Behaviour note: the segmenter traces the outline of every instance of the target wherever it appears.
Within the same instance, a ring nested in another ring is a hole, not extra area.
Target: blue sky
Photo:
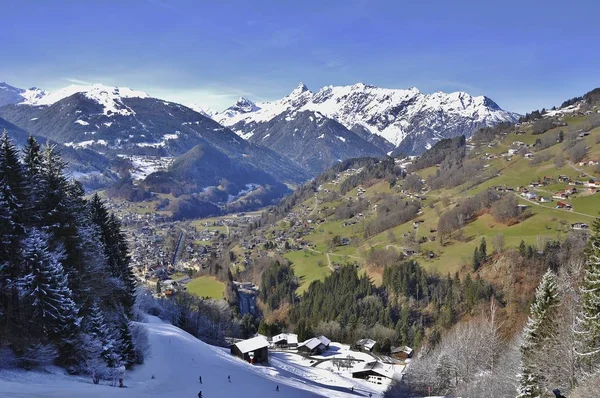
[[[144,90],[155,96],[185,103],[193,102],[220,110],[242,95],[254,100],[272,100],[286,95],[302,80],[313,92],[325,85],[347,85],[359,82],[392,88],[418,87],[422,92],[460,91],[489,96],[505,109],[521,112],[554,105],[600,85],[600,29],[596,20],[600,12],[600,1],[429,1],[326,0],[180,1],[157,0],[133,1],[9,1],[3,0],[0,30],[0,80],[19,87],[38,86],[52,91],[74,82],[98,82]]]

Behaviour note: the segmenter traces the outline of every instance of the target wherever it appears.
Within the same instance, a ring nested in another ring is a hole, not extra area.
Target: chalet
[[[568,203],[560,201],[556,203],[558,204],[557,205],[556,208],[563,209],[568,209],[568,210],[572,209],[572,206]]]
[[[329,348],[331,341],[326,337],[322,335],[318,337],[317,337],[326,348],[326,349],[330,349]]]
[[[360,378],[372,383],[381,385],[388,384],[393,380],[395,372],[393,365],[387,365],[377,361],[371,362],[362,362],[356,365],[351,371],[353,378]]]
[[[531,192],[528,192],[523,195],[529,200],[531,200],[535,199],[537,195],[536,194]]]
[[[319,355],[327,350],[327,346],[317,338],[311,338],[298,345],[298,351],[310,355]]]
[[[589,229],[589,225],[585,223],[579,222],[580,223],[575,223],[571,224],[571,229],[576,230],[585,230]]]
[[[264,336],[258,336],[250,339],[241,341],[230,346],[231,354],[251,363],[268,363],[268,350],[269,344],[267,340]]]
[[[397,359],[404,360],[412,357],[413,353],[413,349],[407,346],[403,346],[399,347],[393,347],[390,353],[390,357]]]
[[[547,203],[552,202],[552,198],[540,196],[539,195],[538,200],[539,202],[543,203]]]
[[[534,156],[534,154],[530,152],[526,153],[525,153],[524,157],[528,159],[532,159]]]
[[[558,177],[558,181],[561,182],[568,183],[570,181],[570,177],[563,175],[559,175]]]
[[[589,179],[587,183],[587,187],[600,187],[600,180]]]
[[[376,344],[376,341],[369,338],[365,338],[357,341],[356,344],[359,350],[371,352]]]
[[[553,195],[553,198],[556,199],[560,200],[561,199],[568,199],[568,198],[570,195],[570,193],[566,191],[560,191],[562,192],[558,192]]]
[[[272,342],[273,346],[285,348],[293,348],[298,347],[298,337],[296,334],[286,333],[282,333],[272,337]]]

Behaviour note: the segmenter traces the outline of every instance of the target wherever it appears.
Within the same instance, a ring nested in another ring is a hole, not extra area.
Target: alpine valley
[[[383,157],[390,154],[418,154],[429,148],[441,139],[462,135],[469,137],[479,128],[516,120],[517,115],[503,110],[488,97],[474,97],[464,92],[423,94],[414,88],[404,90],[379,88],[361,83],[342,87],[326,86],[314,94],[302,83],[287,96],[277,101],[255,103],[243,97],[223,112],[204,111],[195,104],[187,106],[153,97],[146,93],[122,87],[109,87],[101,84],[69,86],[51,93],[38,88],[22,89],[0,82],[0,127],[7,130],[18,146],[23,146],[29,134],[57,146],[68,163],[68,172],[88,189],[112,187],[113,194],[130,199],[141,199],[158,192],[177,195],[192,195],[198,200],[211,203],[209,214],[252,209],[274,203],[293,187],[310,179],[335,164],[350,158],[365,157]]]

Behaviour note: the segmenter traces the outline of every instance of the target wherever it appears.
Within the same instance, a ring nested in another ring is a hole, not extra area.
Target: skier
[[[354,388],[352,385],[351,390],[353,392],[354,392]]]
[[[228,380],[231,384],[231,377],[232,376],[228,375]]]
[[[198,394],[198,398],[203,398],[203,395],[201,390]]]
[[[202,384],[203,384],[202,380],[202,376],[199,376],[199,383]]]
[[[276,389],[277,393],[279,391],[279,387],[277,384]]]

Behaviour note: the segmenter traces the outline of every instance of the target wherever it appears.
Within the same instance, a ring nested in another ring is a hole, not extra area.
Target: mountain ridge
[[[301,82],[291,93],[279,100],[268,102],[253,102],[244,98],[246,109],[239,109],[238,103],[212,117],[221,124],[229,127],[244,138],[249,139],[257,125],[271,120],[278,115],[291,110],[301,111],[306,110],[317,111],[327,117],[335,120],[350,130],[358,126],[370,133],[384,138],[396,147],[401,146],[404,140],[409,139],[412,145],[404,144],[403,149],[412,154],[423,152],[440,139],[463,135],[470,136],[479,128],[492,126],[498,123],[508,121],[515,122],[519,116],[515,113],[504,111],[490,97],[480,96],[475,97],[465,92],[423,94],[414,87],[407,89],[388,89],[360,83],[349,86],[325,86],[314,94]]]

